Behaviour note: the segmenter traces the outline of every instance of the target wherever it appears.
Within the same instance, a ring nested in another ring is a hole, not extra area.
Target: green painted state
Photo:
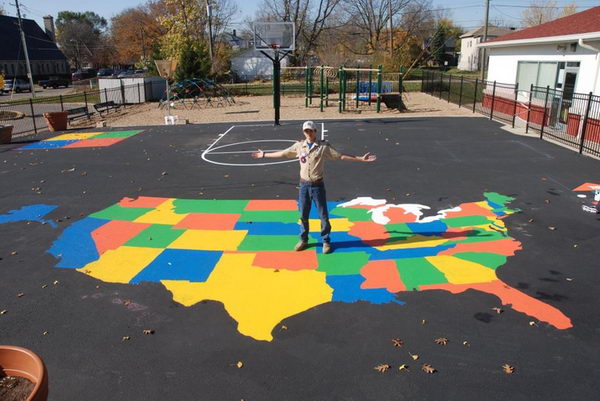
[[[369,262],[369,254],[366,252],[343,252],[335,253],[329,254],[317,254],[318,262],[318,266],[317,271],[326,272],[327,275],[353,275],[360,274],[360,270]]]
[[[424,285],[449,283],[443,273],[436,268],[424,258],[402,258],[395,261],[402,281],[408,291],[415,290],[419,290],[419,286]]]
[[[184,199],[176,199],[173,203],[175,213],[185,214],[186,213],[220,213],[241,214],[249,201],[247,200],[208,200],[202,199],[198,200]]]
[[[372,221],[371,214],[367,212],[370,209],[357,208],[347,207],[349,208],[337,207],[330,211],[330,217],[346,217],[349,221],[353,221],[357,222],[362,221]]]
[[[490,225],[491,221],[488,217],[480,215],[473,215],[469,216],[454,217],[442,219],[442,222],[446,224],[449,227],[465,227],[485,225]]]
[[[395,223],[391,224],[384,225],[390,237],[386,244],[391,244],[403,241],[415,235],[406,223]]]
[[[491,253],[483,252],[462,252],[453,254],[452,256],[465,260],[477,263],[486,267],[488,267],[494,270],[506,263],[507,257],[503,255]]]
[[[508,238],[506,234],[507,233],[490,230],[490,231],[478,228],[474,228],[471,232],[467,234],[467,238],[463,239],[451,240],[450,243],[465,243],[480,242],[500,240]]]
[[[107,208],[95,213],[91,214],[90,217],[101,219],[111,220],[128,221],[132,221],[138,218],[148,212],[154,210],[154,208],[144,207],[121,207],[118,203]]]
[[[129,137],[137,134],[143,131],[139,130],[134,130],[132,131],[117,131],[107,132],[94,136],[93,139],[106,138],[127,137]]]
[[[185,230],[173,229],[171,225],[154,224],[141,232],[136,236],[123,245],[128,246],[154,248],[165,248],[171,244],[176,239],[185,232]]]
[[[267,222],[290,223],[297,223],[300,218],[299,212],[294,210],[289,211],[243,211],[238,221],[241,222]]]
[[[485,192],[484,195],[487,200],[500,205],[505,205],[515,200],[515,198],[503,195],[498,193],[492,192]]]
[[[298,240],[298,236],[294,235],[247,235],[238,247],[238,251],[266,251],[289,250],[293,250]]]

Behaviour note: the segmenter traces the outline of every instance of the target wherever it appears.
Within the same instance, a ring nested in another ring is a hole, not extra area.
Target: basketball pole
[[[281,68],[280,64],[281,60],[287,56],[291,52],[286,51],[280,56],[278,49],[274,45],[274,53],[272,58],[267,52],[261,50],[261,53],[271,60],[273,64],[273,95],[274,117],[274,126],[280,125],[280,68]]]

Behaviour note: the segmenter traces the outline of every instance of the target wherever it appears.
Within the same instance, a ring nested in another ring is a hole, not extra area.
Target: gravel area
[[[318,106],[318,99],[313,100],[314,104],[308,108],[304,107],[304,97],[282,97],[281,104],[281,120],[324,119],[388,118],[392,117],[451,116],[467,116],[480,117],[480,115],[455,105],[420,92],[405,93],[404,100],[408,108],[407,112],[400,112],[396,110],[390,110],[382,103],[382,113],[376,113],[374,103],[370,109],[364,107],[358,111],[350,110],[340,114],[337,110],[337,102],[330,101],[330,107],[326,108],[324,112],[320,112]],[[222,107],[202,107],[196,106],[190,110],[183,109],[180,105],[170,111],[172,115],[178,116],[178,124],[184,123],[186,119],[191,123],[243,122],[272,120],[274,116],[271,96],[246,96],[235,98],[236,104]],[[158,103],[150,103],[131,107],[118,114],[110,115],[105,118],[108,127],[121,127],[151,125],[163,125],[167,111],[158,108]],[[353,102],[348,102],[347,107],[354,106]]]

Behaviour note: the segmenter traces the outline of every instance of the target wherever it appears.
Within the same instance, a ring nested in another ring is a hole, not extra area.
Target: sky
[[[145,2],[145,0],[102,0],[98,1],[72,0],[18,0],[21,4],[23,13],[29,18],[36,20],[40,26],[43,26],[42,16],[47,15],[52,15],[56,18],[57,13],[62,10],[79,11],[94,11],[108,20],[126,8],[134,7]],[[433,8],[438,9],[444,9],[457,25],[461,26],[467,30],[480,26],[483,20],[485,5],[485,0],[455,0],[451,1],[433,0]],[[521,12],[529,4],[529,0],[490,0],[490,20],[501,19],[511,26],[519,27],[519,23]],[[262,0],[234,0],[240,10],[235,22],[241,22],[247,17],[252,17]],[[563,6],[575,2],[579,11],[595,6],[600,5],[600,0],[555,0],[558,6]],[[0,0],[0,4],[6,10],[8,15],[16,15],[14,4],[14,0]]]

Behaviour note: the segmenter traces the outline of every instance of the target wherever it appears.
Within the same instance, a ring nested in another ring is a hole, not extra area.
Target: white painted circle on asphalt
[[[266,140],[257,140],[232,143],[213,147],[209,147],[206,151],[202,153],[202,159],[210,163],[218,165],[229,166],[251,167],[273,165],[286,163],[297,162],[296,158],[283,160],[257,163],[232,163],[222,162],[214,160],[214,156],[219,155],[229,155],[244,154],[251,158],[251,154],[260,148],[266,151],[278,151],[286,148],[290,145],[288,144],[298,142],[295,140],[273,139]],[[226,149],[241,145],[245,145],[243,150],[232,150]],[[252,150],[251,144],[258,144]],[[282,147],[277,145],[282,143],[286,144]],[[266,147],[270,143],[274,144]],[[210,155],[213,157],[208,158]]]

